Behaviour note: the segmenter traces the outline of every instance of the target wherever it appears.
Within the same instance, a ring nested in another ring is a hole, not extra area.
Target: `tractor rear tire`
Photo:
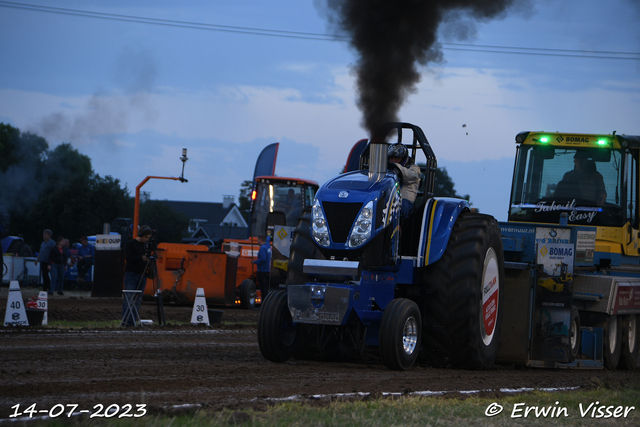
[[[383,362],[389,369],[398,370],[406,370],[412,367],[416,360],[420,350],[421,332],[421,317],[419,308],[416,303],[411,300],[403,298],[399,298],[391,301],[385,309],[380,326],[379,343],[380,355]]]
[[[253,310],[256,306],[256,299],[257,295],[256,286],[254,282],[249,279],[245,279],[241,284],[239,288],[240,304],[242,309],[249,309]]]
[[[502,305],[504,293],[504,266],[503,249],[498,222],[492,216],[465,212],[459,216],[454,225],[446,248],[440,260],[425,268],[424,284],[429,290],[425,296],[423,347],[427,361],[433,364],[465,369],[488,369],[492,367],[496,358],[500,341],[503,310]]]
[[[292,320],[288,307],[288,300],[286,291],[282,290],[277,290],[268,294],[260,309],[260,313],[258,321],[258,341],[260,352],[267,360],[278,363],[283,363],[290,359],[292,356],[296,340],[297,326]]]
[[[569,363],[573,362],[578,356],[580,352],[581,344],[581,324],[579,311],[576,307],[572,307],[571,312],[570,328],[569,332],[570,334],[570,350]]]
[[[307,209],[299,219],[293,235],[292,243],[290,249],[290,255],[287,268],[287,278],[285,284],[287,286],[291,284],[305,284],[308,280],[308,275],[303,273],[304,259],[322,259],[324,258],[314,241],[310,233],[311,219],[311,211]]]
[[[622,346],[619,364],[618,365],[621,369],[634,370],[638,368],[639,355],[640,349],[640,334],[638,328],[638,315],[635,314],[625,315],[622,322]]]

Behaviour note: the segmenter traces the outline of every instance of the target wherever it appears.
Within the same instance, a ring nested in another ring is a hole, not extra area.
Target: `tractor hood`
[[[355,202],[363,203],[372,199],[378,199],[389,195],[389,189],[396,187],[397,180],[395,175],[390,172],[385,173],[382,179],[375,181],[370,180],[367,171],[357,171],[341,175],[329,181],[323,186],[319,192],[322,201]]]
[[[344,174],[326,183],[318,192],[316,198],[317,209],[321,209],[323,215],[326,220],[329,235],[322,246],[328,249],[345,250],[356,249],[372,239],[391,223],[399,214],[400,204],[399,186],[396,176],[393,172],[386,172],[375,181],[370,180],[368,171],[358,171]],[[352,238],[358,229],[357,221],[365,219],[370,225],[371,229],[366,238],[362,239],[360,243]]]

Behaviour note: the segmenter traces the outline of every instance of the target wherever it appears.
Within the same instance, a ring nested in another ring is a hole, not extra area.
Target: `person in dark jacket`
[[[139,290],[141,291],[132,302],[136,313],[138,313],[146,284],[146,272],[148,265],[149,259],[146,254],[146,245],[152,234],[152,230],[147,226],[142,226],[139,231],[137,237],[128,241],[125,247],[125,261],[124,290]],[[127,313],[127,301],[123,301],[122,316],[124,326],[134,326],[135,320],[130,313]]]
[[[50,275],[49,260],[49,254],[51,250],[55,245],[55,242],[52,238],[52,231],[49,229],[45,229],[43,232],[43,240],[35,262],[36,267],[40,261],[40,271],[42,276],[43,290],[49,292],[47,293],[52,294]]]
[[[583,151],[576,151],[574,158],[574,169],[565,173],[562,179],[557,185],[553,195],[556,198],[579,200],[578,204],[592,203],[602,207],[606,202],[607,194],[605,185],[602,174],[597,171],[595,161],[589,159],[589,154]]]
[[[90,270],[94,263],[95,253],[95,248],[93,245],[89,245],[87,236],[82,236],[79,240],[81,244],[77,251],[77,257],[78,279],[79,282],[83,282],[86,275]]]
[[[52,247],[49,253],[49,263],[48,268],[51,275],[51,285],[49,291],[49,295],[52,295],[57,290],[58,295],[64,295],[63,290],[66,262],[66,254],[64,246],[64,237],[58,237],[56,241],[56,245]]]
[[[263,235],[258,236],[258,243],[260,246],[257,259],[252,262],[257,265],[257,272],[256,277],[261,294],[261,300],[264,302],[269,291],[269,278],[271,262],[271,255],[270,236],[266,237]]]

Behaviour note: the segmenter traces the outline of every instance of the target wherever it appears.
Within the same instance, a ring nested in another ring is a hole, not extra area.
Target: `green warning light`
[[[604,139],[599,139],[597,142],[599,146],[607,145],[608,141]]]
[[[547,143],[549,140],[549,138],[545,136],[544,136],[540,138],[540,141],[544,143]]]

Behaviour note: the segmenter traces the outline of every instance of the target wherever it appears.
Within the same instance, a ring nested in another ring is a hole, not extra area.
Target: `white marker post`
[[[43,326],[48,324],[48,300],[47,291],[40,291],[37,300],[37,309],[44,310],[44,313],[42,323]]]
[[[193,308],[191,322],[193,324],[198,324],[203,323],[210,327],[210,325],[204,290],[203,288],[197,288],[196,295]]]
[[[25,308],[18,281],[11,281],[8,295],[4,326],[29,326]]]

